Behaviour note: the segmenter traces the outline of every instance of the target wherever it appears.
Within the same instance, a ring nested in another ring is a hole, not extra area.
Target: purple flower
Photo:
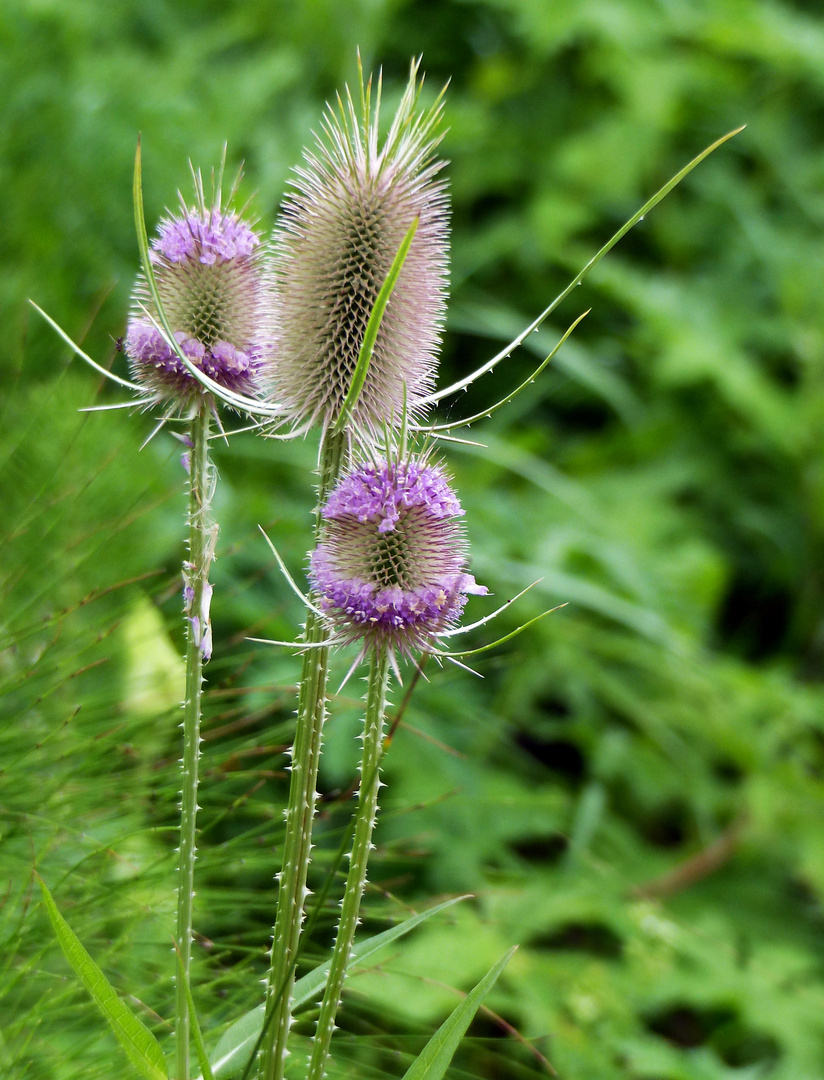
[[[467,546],[462,521],[463,511],[441,468],[412,458],[406,461],[369,463],[347,474],[330,494],[322,511],[323,523],[320,540],[310,559],[310,579],[320,598],[320,605],[343,642],[363,641],[364,649],[371,645],[410,656],[417,651],[434,651],[437,635],[454,626],[463,609],[468,595],[487,593],[466,570]]]
[[[327,426],[336,419],[350,386],[369,317],[403,239],[416,217],[419,226],[382,320],[366,380],[352,418],[352,427],[363,439],[401,422],[405,405],[412,416],[422,413],[422,399],[432,389],[445,314],[448,263],[448,205],[445,183],[435,179],[444,163],[433,157],[441,108],[440,100],[426,112],[418,108],[417,63],[413,65],[408,85],[383,145],[378,137],[378,103],[371,107],[371,82],[362,88],[363,112],[360,116],[349,93],[336,111],[329,106],[323,121],[324,133],[297,171],[283,208],[275,241],[280,331],[274,378],[276,395],[295,424]]]
[[[159,237],[153,245],[154,251],[153,261],[164,259],[170,263],[181,263],[196,260],[205,265],[251,256],[260,243],[258,236],[250,226],[235,214],[215,208],[206,215],[196,212],[187,212],[184,207],[184,217],[166,219],[161,223]]]
[[[150,256],[161,300],[175,339],[186,358],[225,389],[250,397],[259,390],[261,369],[270,362],[274,346],[274,299],[267,250],[254,229],[234,211],[221,209],[219,196],[211,209],[205,206],[200,183],[197,184],[198,206],[191,210],[183,204],[179,215],[166,217],[160,224],[158,236],[152,242]],[[125,345],[135,379],[143,385],[152,399],[173,400],[185,408],[204,391],[149,318],[146,311],[158,320],[146,281],[140,278],[137,285]]]

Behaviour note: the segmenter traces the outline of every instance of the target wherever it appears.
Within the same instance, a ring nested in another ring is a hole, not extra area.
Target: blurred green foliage
[[[90,952],[164,1038],[172,1010],[170,949],[177,785],[177,663],[181,642],[178,590],[184,496],[178,444],[165,433],[137,453],[154,420],[124,413],[78,415],[79,406],[118,400],[90,371],[67,369],[67,351],[24,303],[31,295],[103,362],[123,329],[137,259],[130,195],[135,136],[142,131],[148,221],[188,189],[187,159],[208,170],[226,141],[267,228],[324,101],[354,76],[357,45],[367,66],[383,64],[388,98],[398,94],[411,56],[422,52],[430,93],[450,78],[445,146],[454,205],[453,294],[441,383],[466,374],[525,326],[644,199],[705,145],[740,123],[748,125],[632,232],[528,346],[448,408],[447,416],[473,412],[511,388],[581,310],[593,310],[539,382],[473,434],[485,445],[444,448],[467,511],[475,573],[501,600],[537,578],[542,582],[475,645],[555,602],[569,605],[477,664],[484,680],[430,664],[391,747],[365,930],[376,929],[437,894],[472,892],[476,898],[400,945],[392,959],[353,979],[338,1039],[338,1076],[398,1076],[440,1019],[511,942],[521,944],[452,1071],[490,1079],[547,1076],[547,1060],[564,1080],[814,1080],[824,1074],[824,621],[822,615],[824,532],[824,320],[820,298],[824,204],[824,30],[817,4],[795,0],[582,0],[355,0],[344,9],[336,3],[7,0],[0,11],[2,412],[1,895],[0,1061],[4,1076],[37,1080],[110,1077],[117,1052],[59,956],[31,887],[35,863]],[[271,445],[246,434],[217,449],[221,532],[214,607],[216,656],[209,670],[198,904],[198,1004],[212,1043],[224,1024],[257,1003],[271,922],[296,658],[245,639],[294,635],[300,607],[277,576],[256,525],[264,524],[298,574],[308,545],[313,443]],[[336,846],[355,769],[359,690],[351,683],[335,701],[327,739],[318,874]],[[331,935],[331,908],[312,949],[318,957]]]

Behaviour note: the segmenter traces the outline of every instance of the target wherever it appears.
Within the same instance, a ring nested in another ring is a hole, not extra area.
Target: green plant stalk
[[[378,808],[380,762],[382,757],[389,664],[388,650],[376,648],[372,653],[366,699],[361,770],[361,782],[354,839],[335,944],[314,1038],[307,1080],[322,1080],[329,1052],[336,1016],[351,955],[367,873],[367,865]]]
[[[296,734],[292,752],[290,792],[286,816],[283,863],[279,881],[277,909],[267,990],[267,1011],[272,1009],[272,1018],[263,1045],[259,1077],[263,1080],[283,1080],[288,1036],[292,1020],[292,994],[307,892],[306,884],[312,844],[311,840],[316,800],[316,787],[326,709],[329,649],[317,646],[328,634],[327,628],[314,610],[308,609],[303,641],[312,646],[304,654],[299,693]],[[346,442],[345,434],[326,433],[320,453],[318,504],[315,529],[316,534],[321,524],[320,508],[340,474]]]
[[[208,450],[211,409],[211,400],[204,397],[191,423],[190,438],[188,559],[184,564],[184,612],[187,622],[187,636],[183,739],[180,833],[176,932],[182,976],[177,979],[175,1039],[177,1080],[188,1080],[191,1025],[187,987],[190,983],[197,801],[204,656],[203,642],[208,630],[208,575],[216,538],[216,529],[210,513],[213,480]]]

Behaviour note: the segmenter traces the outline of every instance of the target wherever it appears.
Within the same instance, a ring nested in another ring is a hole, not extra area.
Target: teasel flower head
[[[445,313],[448,266],[448,201],[445,183],[437,177],[444,163],[434,156],[442,107],[442,94],[429,110],[419,108],[418,62],[413,62],[409,81],[384,142],[378,132],[381,87],[379,78],[373,106],[371,78],[365,86],[360,73],[360,110],[349,92],[324,114],[322,134],[295,174],[275,235],[275,262],[280,311],[279,347],[274,370],[275,394],[295,426],[329,425],[336,420],[350,387],[371,312],[404,238],[417,220],[416,232],[380,324],[366,379],[351,416],[351,429],[366,442],[387,424],[399,427],[405,404],[412,419],[422,414],[422,400],[433,387]]]
[[[462,519],[464,512],[442,468],[421,458],[410,457],[395,461],[380,459],[360,466],[347,473],[330,494],[322,510],[323,523],[318,545],[310,557],[310,580],[320,600],[320,607],[332,626],[334,639],[341,643],[361,642],[365,653],[370,647],[389,649],[391,656],[437,651],[438,635],[454,627],[470,594],[487,594],[466,569],[468,550]]]
[[[182,196],[179,213],[166,215],[150,245],[149,256],[162,307],[179,349],[193,365],[225,389],[251,398],[260,391],[261,370],[270,363],[275,342],[273,281],[268,248],[243,213],[231,208],[235,187],[224,208],[218,180],[211,205],[206,202],[200,173],[194,173],[196,203],[189,207]],[[145,388],[147,401],[169,400],[186,413],[205,391],[159,330],[160,319],[147,282],[141,275],[135,287],[132,310],[124,345],[135,381]]]

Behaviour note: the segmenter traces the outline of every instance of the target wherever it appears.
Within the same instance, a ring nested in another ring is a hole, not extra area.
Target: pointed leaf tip
[[[513,945],[501,958],[466,997],[460,1003],[432,1037],[416,1060],[404,1075],[403,1080],[442,1080],[460,1043],[476,1012],[518,947]]]

